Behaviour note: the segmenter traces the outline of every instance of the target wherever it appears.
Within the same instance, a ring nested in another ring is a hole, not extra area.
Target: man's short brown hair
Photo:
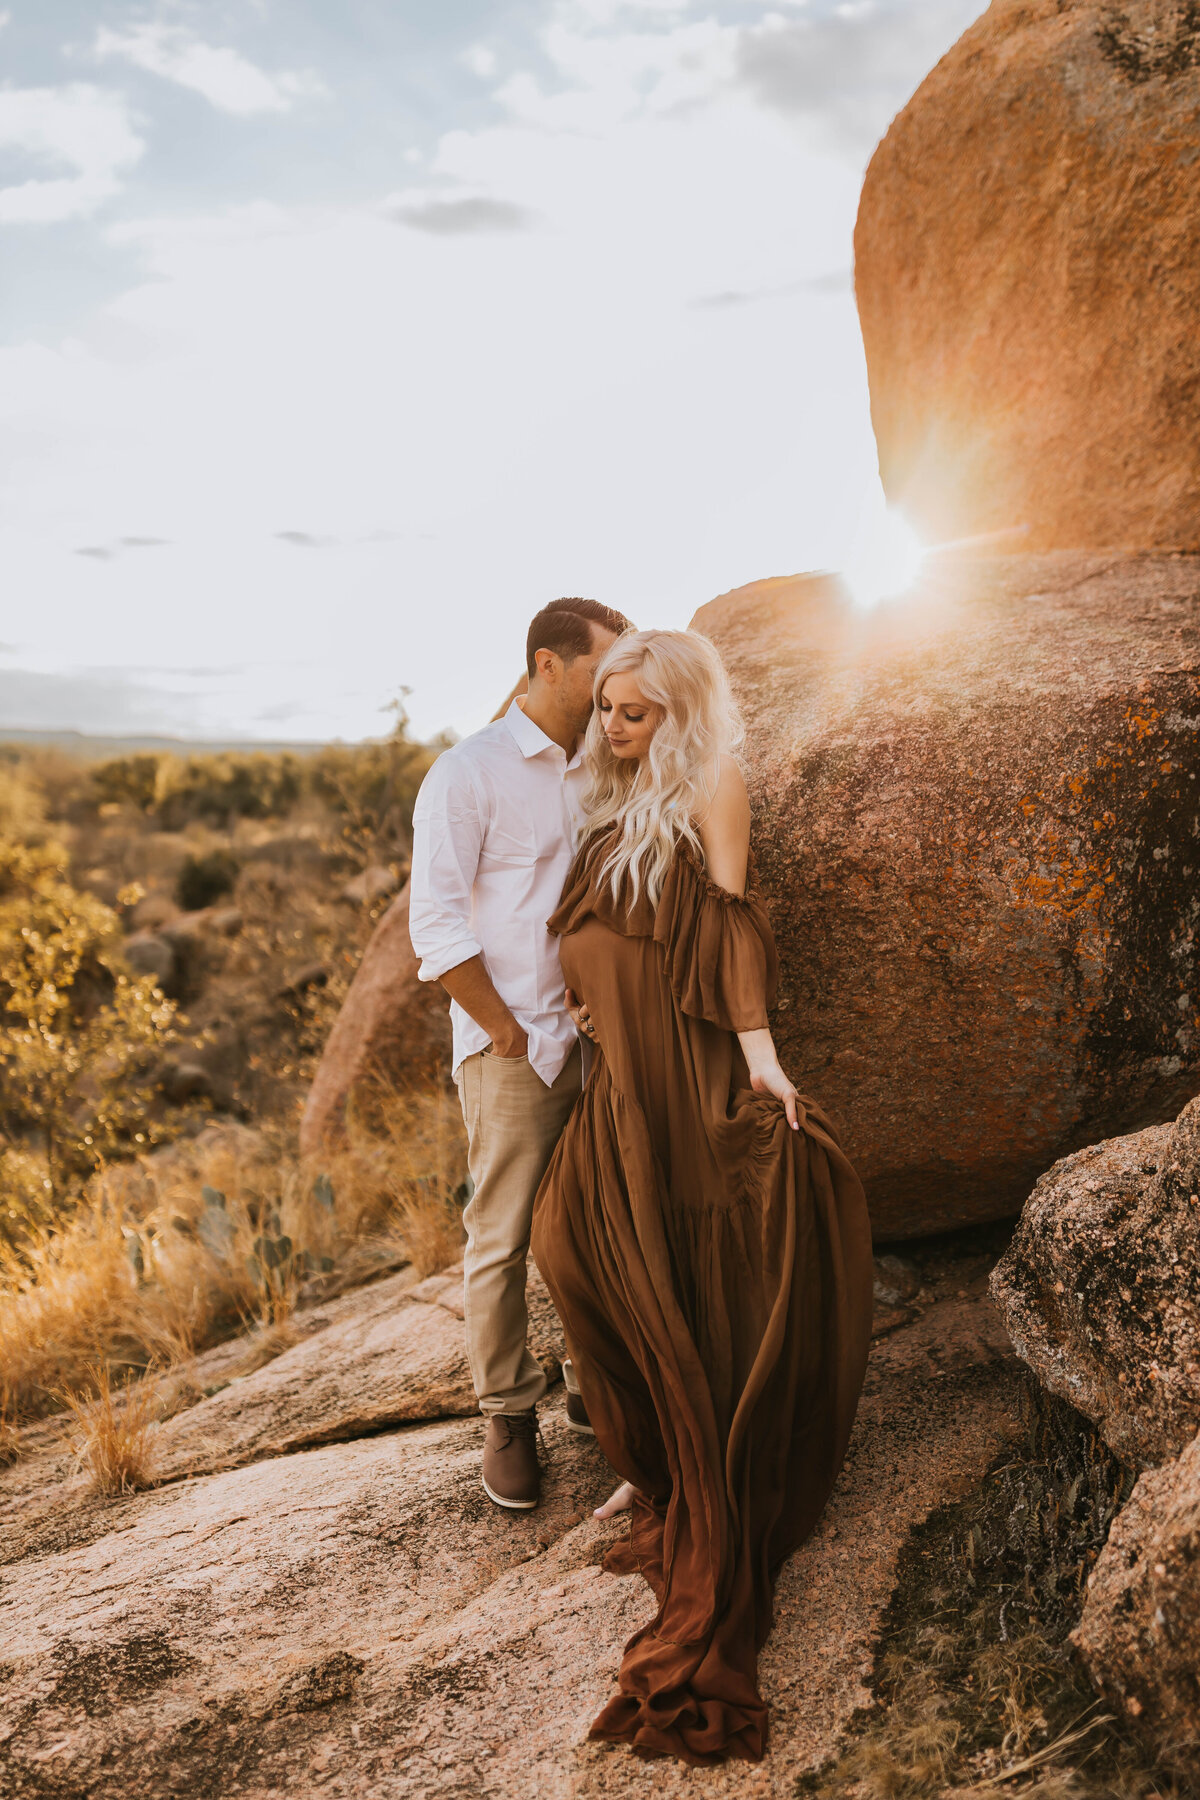
[[[631,623],[623,614],[592,599],[576,597],[555,599],[536,614],[529,627],[526,648],[527,673],[531,681],[536,672],[536,652],[540,649],[552,650],[567,664],[591,651],[593,624],[616,635],[632,629]]]

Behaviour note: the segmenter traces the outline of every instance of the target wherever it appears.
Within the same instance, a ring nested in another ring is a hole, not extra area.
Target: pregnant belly
[[[652,940],[626,937],[593,918],[587,920],[577,931],[563,938],[560,944],[560,958],[565,983],[580,999],[585,1000],[597,1018],[615,1004],[636,1002],[636,994],[654,967]],[[647,952],[650,956],[649,971],[647,967]]]
[[[564,982],[588,1008],[595,1027],[595,1041],[621,1085],[638,1089],[643,1084],[637,1072],[648,1060],[661,1066],[666,1047],[663,1041],[670,1007],[664,1003],[664,986],[656,944],[648,937],[627,937],[592,918],[561,942],[560,951]]]

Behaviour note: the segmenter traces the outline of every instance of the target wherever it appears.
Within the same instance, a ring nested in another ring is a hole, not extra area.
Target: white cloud
[[[82,82],[57,87],[0,89],[0,146],[28,157],[32,163],[71,171],[64,174],[31,175],[28,179],[0,188],[0,222],[48,223],[87,215],[120,190],[122,176],[141,157],[145,145],[134,129],[122,97]]]
[[[240,116],[285,112],[299,100],[322,96],[327,89],[313,72],[282,71],[268,74],[232,48],[209,45],[195,38],[185,27],[159,22],[148,22],[118,30],[99,28],[93,49],[100,59],[118,58],[198,93],[218,109]]]
[[[466,67],[481,79],[489,79],[494,75],[498,60],[495,50],[483,44],[476,44],[469,47],[463,54],[462,60]]]
[[[385,216],[416,229],[437,235],[462,235],[502,231],[507,232],[528,230],[536,223],[536,215],[510,201],[482,196],[447,198],[407,196],[383,208]]]
[[[513,118],[543,131],[568,134],[609,134],[628,121],[649,117],[681,119],[716,100],[733,86],[739,30],[710,19],[676,23],[655,30],[648,21],[635,21],[636,30],[599,30],[576,0],[565,0],[557,7],[543,35],[542,48],[556,78],[550,91],[532,72],[520,71],[508,78],[494,95]]]
[[[980,13],[980,0],[858,0],[857,4],[810,10],[789,20],[775,14],[739,32],[735,61],[737,77],[758,99],[796,121],[808,123],[830,142],[853,155],[865,157],[939,57]]]
[[[786,10],[747,4],[750,22],[688,17],[689,7],[671,0],[557,0],[544,31],[541,46],[555,78],[551,86],[529,70],[511,74],[495,95],[513,116],[552,131],[606,131],[624,120],[650,116],[682,119],[715,105],[734,88],[783,116],[815,146],[830,149],[862,165],[894,115],[935,62],[981,10],[980,0],[785,0]]]
[[[621,17],[653,17],[670,18],[688,11],[689,0],[572,0],[571,10],[577,17],[593,26],[610,27]]]

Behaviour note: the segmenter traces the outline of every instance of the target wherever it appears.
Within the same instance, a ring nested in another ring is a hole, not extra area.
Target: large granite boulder
[[[1200,1086],[1200,567],[1190,557],[1060,554],[963,561],[942,558],[910,597],[861,611],[835,580],[803,576],[759,583],[714,600],[693,621],[721,648],[747,721],[746,765],[754,809],[756,852],[782,955],[776,1034],[785,1068],[832,1113],[864,1178],[878,1236],[900,1238],[1018,1212],[1039,1174],[1060,1156],[1097,1139],[1173,1118]]]
[[[300,1144],[303,1155],[317,1155],[343,1135],[346,1108],[357,1087],[375,1081],[418,1084],[448,1074],[450,1058],[449,1002],[439,984],[420,982],[408,932],[409,890],[407,883],[379,920],[325,1046],[301,1119]]]
[[[1147,1466],[1174,1458],[1200,1432],[1200,1103],[1192,1100],[1174,1126],[1161,1126],[1099,1143],[1060,1161],[1039,1180],[1022,1214],[1015,1236],[992,1276],[992,1289],[1015,1348],[1045,1386],[1097,1422],[1107,1442],[1121,1457]]]
[[[1193,0],[995,0],[927,77],[876,150],[864,183],[855,238],[856,290],[868,365],[872,413],[884,486],[931,543],[1026,526],[1028,549],[1105,545],[1196,548],[1200,543],[1196,410],[1200,386],[1200,209],[1195,200],[1200,150],[1200,16]]]
[[[1152,1744],[1165,1768],[1184,1775],[1200,1773],[1200,1440],[1196,1438],[1176,1461],[1142,1474],[1125,1509],[1118,1516],[1090,1579],[1083,1614],[1072,1637],[1107,1703],[1120,1709]]]

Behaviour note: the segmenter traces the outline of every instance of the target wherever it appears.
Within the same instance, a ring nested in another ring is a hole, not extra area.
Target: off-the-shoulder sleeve
[[[608,882],[600,879],[607,847],[606,838],[587,841],[577,853],[567,875],[558,908],[547,921],[547,928],[553,934],[565,936],[577,931],[588,918],[596,918],[624,936],[651,937],[654,932],[655,918],[653,906],[644,894],[631,907],[627,900],[617,901]]]
[[[774,1000],[777,977],[777,960],[773,931],[754,887],[743,898],[715,884],[682,850],[677,855],[658,906],[654,935],[663,955],[666,978],[683,1012],[729,1030],[745,1031],[768,1025],[767,1008]]]

